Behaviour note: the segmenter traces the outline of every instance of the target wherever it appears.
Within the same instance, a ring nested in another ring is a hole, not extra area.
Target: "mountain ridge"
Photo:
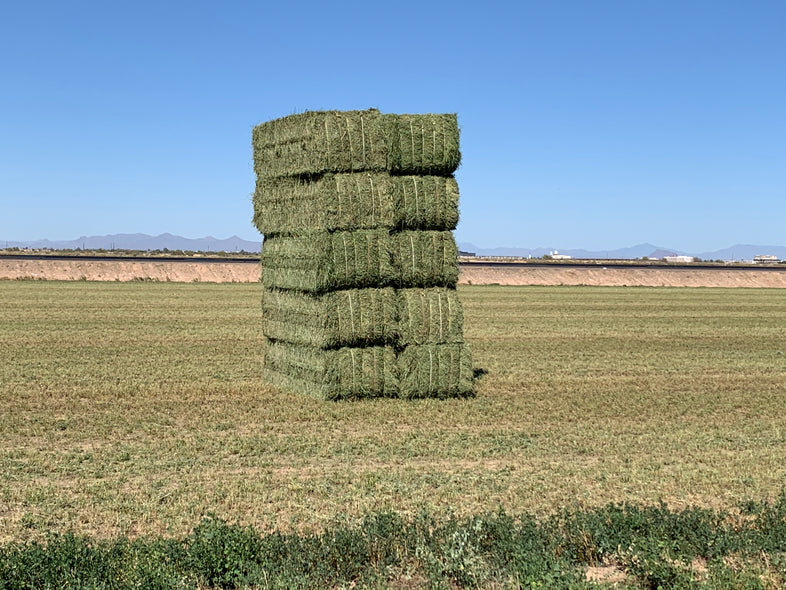
[[[71,240],[51,240],[45,239],[25,241],[10,241],[0,240],[0,245],[9,248],[47,249],[56,250],[165,250],[178,250],[204,252],[215,252],[219,251],[230,252],[259,252],[262,240],[256,241],[245,240],[235,235],[221,239],[210,236],[198,238],[188,238],[167,233],[154,236],[141,233],[121,233],[101,236],[84,236]]]

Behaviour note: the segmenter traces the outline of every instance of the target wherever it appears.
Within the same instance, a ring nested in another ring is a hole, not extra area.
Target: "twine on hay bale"
[[[463,317],[461,305],[455,290],[443,288],[395,290],[391,288],[373,289],[350,289],[318,294],[303,293],[298,291],[264,288],[262,300],[262,324],[264,336],[271,339],[320,348],[327,348],[392,345],[399,348],[414,344],[463,343]]]
[[[253,198],[254,212],[253,223],[262,234],[270,234],[383,228],[391,230],[411,229],[432,230],[454,230],[458,221],[458,185],[453,177],[431,176],[392,176],[386,173],[354,173],[328,174],[312,179],[305,179],[298,177],[258,178]]]
[[[362,111],[310,111],[273,120],[254,127],[252,134],[254,169],[258,177],[302,176],[336,172],[376,171],[397,174],[422,174],[451,175],[460,164],[459,133],[456,114],[388,115],[373,109]]]
[[[264,286],[318,293],[341,289],[386,287],[394,283],[396,276],[392,262],[391,241],[389,233],[385,230],[358,230],[350,232],[318,232],[295,236],[277,236],[265,239],[261,253],[261,279]]]
[[[408,346],[398,356],[399,397],[410,399],[423,398],[469,397],[474,395],[473,372],[471,354],[467,344],[428,344]]]
[[[321,348],[328,348],[368,346],[395,344],[398,339],[397,329],[398,299],[393,288],[377,289],[354,289],[335,291],[319,295],[276,289],[263,289],[262,305],[263,315],[263,334],[270,339]]]
[[[448,231],[407,231],[390,234],[385,230],[357,230],[337,232],[316,232],[294,236],[275,236],[264,239],[261,254],[261,279],[264,286],[318,293],[341,289],[395,287],[401,288],[418,287],[454,287],[458,279],[458,251],[453,234]]]
[[[397,277],[397,286],[402,288],[411,287],[453,287],[457,284],[459,272],[458,261],[458,249],[452,232],[422,231],[403,231],[393,235],[393,261]]]
[[[399,347],[419,344],[463,343],[463,316],[461,304],[455,289],[441,288],[431,288],[429,289],[403,289],[397,291],[398,309],[398,338],[396,343]]]
[[[268,341],[265,353],[265,379],[271,385],[293,392],[306,394],[323,400],[356,399],[379,397],[398,397],[398,382],[396,356],[392,347],[341,348],[328,350],[274,341]]]

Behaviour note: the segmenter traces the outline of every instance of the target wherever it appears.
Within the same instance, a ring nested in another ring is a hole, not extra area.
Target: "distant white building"
[[[671,256],[666,256],[662,259],[667,262],[678,263],[688,263],[694,261],[694,257],[690,256],[680,255],[675,255]]]
[[[777,256],[773,255],[756,255],[753,259],[753,263],[777,263],[781,261]]]
[[[552,251],[554,252],[550,252],[550,257],[555,260],[569,260],[573,258],[569,255],[559,254],[557,250]]]

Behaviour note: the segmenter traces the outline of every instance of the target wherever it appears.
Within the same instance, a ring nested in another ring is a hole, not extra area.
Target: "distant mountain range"
[[[206,252],[215,252],[219,251],[230,252],[259,252],[261,248],[262,237],[257,241],[248,241],[235,236],[224,239],[220,239],[210,236],[195,239],[178,236],[167,233],[156,236],[152,236],[145,234],[138,233],[134,234],[116,234],[101,236],[85,236],[72,240],[61,241],[39,240],[19,242],[0,240],[0,247],[63,250],[69,249],[96,250],[138,250],[142,251],[153,250],[176,250]]]
[[[101,236],[84,236],[73,240],[57,241],[45,240],[21,241],[7,241],[0,239],[0,247],[63,250],[69,249],[96,250],[178,250],[204,252],[259,252],[262,240],[250,241],[234,236],[222,240],[211,236],[199,238],[187,238],[167,233],[156,236],[138,233],[134,234],[116,234]],[[669,255],[683,255],[692,256],[705,260],[752,260],[754,256],[765,254],[774,255],[786,261],[786,246],[748,245],[739,244],[720,250],[704,252],[686,252],[646,243],[613,250],[593,251],[580,249],[559,250],[559,253],[578,259],[613,259],[662,258]],[[508,256],[537,258],[556,252],[555,248],[540,247],[531,249],[514,247],[483,248],[470,243],[458,243],[459,250],[481,256]]]

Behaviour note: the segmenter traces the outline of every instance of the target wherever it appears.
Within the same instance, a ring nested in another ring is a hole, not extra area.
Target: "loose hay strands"
[[[397,285],[402,288],[409,287],[455,287],[458,280],[458,251],[454,236],[451,232],[423,231],[405,231],[392,235],[394,263],[397,275]]]
[[[432,288],[430,289],[402,289],[397,292],[399,307],[398,330],[399,337],[397,342],[401,346],[424,344],[463,343],[463,315],[460,301],[454,289]]]
[[[400,174],[422,174],[451,175],[460,163],[458,124],[456,114],[384,115],[374,109],[363,111],[310,111],[270,121],[256,126],[251,133],[254,158],[254,169],[258,177],[273,177],[311,175],[332,172],[382,171]]]
[[[392,285],[396,277],[392,263],[391,240],[389,233],[384,230],[360,230],[351,232],[316,232],[299,236],[280,236],[267,238],[263,244],[261,254],[261,278],[263,286],[319,293],[340,289],[382,287]]]
[[[331,292],[319,295],[274,289],[264,289],[262,301],[263,317],[263,333],[267,338],[320,348],[393,344],[397,341],[397,296],[392,288],[380,289],[352,289]]]
[[[407,346],[398,356],[399,396],[403,398],[436,398],[469,397],[474,395],[472,360],[470,350],[466,344],[432,344]]]
[[[273,341],[268,341],[265,355],[265,379],[272,385],[296,393],[305,394],[324,400],[353,399],[380,397],[397,397],[398,391],[397,365],[394,350],[390,347],[343,348],[327,350]]]
[[[258,178],[253,198],[255,227],[264,234],[384,228],[390,229],[453,230],[458,222],[458,185],[453,177],[429,176],[392,176],[386,173],[366,173],[329,174],[309,179],[294,177],[272,178]]]

